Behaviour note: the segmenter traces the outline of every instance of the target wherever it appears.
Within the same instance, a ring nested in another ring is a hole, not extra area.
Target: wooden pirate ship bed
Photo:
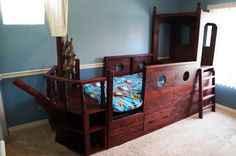
[[[62,54],[69,42],[64,43],[63,38],[57,38],[58,65],[52,68],[45,76],[47,80],[47,96],[43,95],[20,80],[16,80],[12,83],[34,96],[37,102],[44,107],[48,114],[49,122],[56,134],[56,141],[77,152],[84,155],[89,155],[123,143],[168,125],[203,110],[199,105],[200,100],[204,95],[199,93],[198,73],[201,68],[201,60],[203,33],[202,27],[205,23],[201,21],[201,15],[200,4],[195,12],[167,14],[156,14],[156,8],[154,8],[153,14],[152,37],[152,45],[150,54],[129,55],[121,56],[108,56],[104,58],[104,77],[85,80],[80,80],[80,75],[79,60],[73,59],[73,53]],[[169,59],[159,59],[158,55],[160,47],[160,34],[163,27],[166,27],[169,31]],[[206,60],[207,65],[213,65]],[[210,100],[214,102],[213,95]],[[206,70],[213,68],[201,69]],[[63,64],[67,61],[67,65]],[[214,90],[210,92],[214,94]],[[215,105],[211,105],[213,109]],[[200,84],[202,86],[207,84]]]

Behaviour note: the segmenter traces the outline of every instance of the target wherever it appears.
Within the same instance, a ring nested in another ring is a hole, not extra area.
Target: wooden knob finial
[[[201,3],[199,1],[197,4],[197,10],[201,10]]]
[[[156,14],[156,7],[153,7],[153,14]]]

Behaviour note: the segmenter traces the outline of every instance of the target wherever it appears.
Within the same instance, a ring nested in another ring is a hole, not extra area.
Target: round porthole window
[[[160,88],[161,88],[165,85],[166,81],[166,76],[164,75],[160,75],[162,76],[159,76],[157,83],[157,87]]]
[[[124,65],[122,64],[117,64],[115,70],[117,71],[115,72],[119,72],[123,71],[124,67]]]
[[[139,66],[139,67],[141,70],[145,68],[146,62],[145,63],[144,61],[140,63]]]
[[[183,76],[183,80],[186,81],[188,80],[190,75],[188,71],[186,71]]]

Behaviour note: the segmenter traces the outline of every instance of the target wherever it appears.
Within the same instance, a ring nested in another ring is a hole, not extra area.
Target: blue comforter
[[[142,74],[140,73],[136,73],[136,74],[121,76],[123,77],[114,77],[113,82],[113,111],[116,112],[125,112],[139,108],[142,104],[143,102],[141,97],[142,91]],[[101,103],[101,86],[100,82],[96,83],[85,84],[83,87],[84,89],[84,92],[99,103]],[[105,97],[107,97],[106,90],[107,92],[107,85],[105,81]]]

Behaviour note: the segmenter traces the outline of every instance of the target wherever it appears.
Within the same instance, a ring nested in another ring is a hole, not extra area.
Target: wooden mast
[[[151,42],[152,42],[151,46],[152,44],[151,49],[151,54],[153,54],[153,58],[152,62],[155,63],[157,62],[158,56],[158,43],[157,45],[158,41],[159,31],[159,26],[158,24],[159,22],[156,17],[156,7],[153,8],[152,24],[152,38]]]
[[[57,53],[57,68],[58,66],[57,71],[58,76],[60,76],[64,75],[63,66],[64,59],[63,56],[62,51],[63,53],[64,39],[63,37],[56,37]]]

